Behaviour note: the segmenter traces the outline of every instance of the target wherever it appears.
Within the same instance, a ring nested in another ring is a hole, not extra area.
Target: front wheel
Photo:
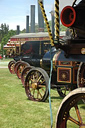
[[[44,70],[41,68],[34,68],[36,69],[31,69],[28,73],[25,80],[25,90],[28,98],[33,101],[45,101],[47,99],[48,95],[48,89],[49,77],[45,70]]]

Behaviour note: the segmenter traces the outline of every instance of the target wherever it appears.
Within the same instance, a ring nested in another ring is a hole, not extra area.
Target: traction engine
[[[72,6],[68,6],[64,7],[64,8],[61,13],[61,21],[63,25],[72,29],[72,35],[70,39],[66,39],[63,45],[60,43],[56,44],[56,48],[59,48],[63,50],[64,52],[64,58],[61,56],[63,56],[62,52],[59,59],[60,61],[62,59],[67,60],[71,60],[73,62],[80,62],[79,69],[78,67],[77,80],[77,86],[80,87],[84,87],[84,88],[80,88],[75,90],[70,93],[65,98],[62,102],[58,111],[57,115],[56,128],[64,128],[68,127],[68,122],[70,121],[77,125],[75,126],[80,128],[85,127],[85,121],[83,117],[83,113],[82,116],[81,116],[79,108],[79,103],[78,103],[81,98],[85,104],[84,96],[85,97],[85,64],[85,30],[85,17],[84,19],[85,11],[85,0],[81,0],[77,5],[76,2],[78,0],[74,0],[73,4]],[[72,113],[71,112],[71,108],[72,110],[74,106],[77,116],[77,118],[73,117]]]

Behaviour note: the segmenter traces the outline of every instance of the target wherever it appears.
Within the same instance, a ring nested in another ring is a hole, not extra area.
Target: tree
[[[4,47],[5,43],[6,45],[11,36],[15,35],[16,33],[17,32],[13,30],[9,30],[7,34],[4,34],[4,35],[1,41],[1,45],[2,57],[3,55],[3,51],[5,54],[5,50],[3,50],[3,45]]]
[[[4,24],[2,23],[0,27],[0,42],[6,33],[7,34],[9,30],[9,26],[8,25],[7,26],[5,22]]]

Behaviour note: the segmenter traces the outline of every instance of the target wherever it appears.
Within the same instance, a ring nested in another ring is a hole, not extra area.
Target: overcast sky
[[[20,25],[20,30],[24,29],[25,27],[26,29],[26,15],[29,15],[30,17],[30,5],[34,5],[36,6],[35,11],[36,9],[36,15],[35,13],[36,19],[36,23],[38,23],[38,19],[37,8],[37,0],[0,0],[0,24],[3,23],[5,23],[9,25],[9,29],[13,29],[15,30],[17,25]],[[49,20],[51,20],[51,17],[49,12],[52,10],[54,2],[54,0],[44,0],[44,4],[46,12],[48,19]],[[60,0],[60,11],[64,6],[68,5],[72,5],[73,0]]]

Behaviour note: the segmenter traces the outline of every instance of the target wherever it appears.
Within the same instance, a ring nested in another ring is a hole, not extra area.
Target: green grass
[[[49,128],[50,126],[50,112],[48,99],[45,103],[41,102],[37,102],[29,101],[25,93],[25,91],[23,87],[22,86],[21,82],[17,77],[16,75],[12,75],[8,70],[9,69],[0,69],[0,128],[34,128],[32,127],[39,128]],[[58,100],[56,96],[54,95],[58,96],[57,92],[54,91],[55,94],[53,94],[54,98],[52,100],[52,107],[54,111],[53,113],[54,123],[55,125],[55,120],[58,107],[60,103],[61,98],[58,97]],[[57,101],[59,102],[56,102]]]
[[[9,61],[14,60],[12,59],[1,59],[0,62],[0,66],[8,66]]]
[[[10,73],[8,69],[0,69],[0,128],[50,128],[50,112],[48,99],[46,102],[35,102],[28,100],[28,99],[25,93],[25,89],[22,86],[21,80],[17,78],[17,76]],[[55,128],[56,117],[57,111],[62,100],[62,98],[60,98],[56,90],[51,90],[51,95],[53,119],[53,128]],[[72,124],[73,125],[68,128],[78,128]],[[75,115],[74,111],[73,109],[73,114]],[[83,112],[85,118],[85,111],[84,113]],[[82,110],[85,110],[85,106],[84,109]]]

